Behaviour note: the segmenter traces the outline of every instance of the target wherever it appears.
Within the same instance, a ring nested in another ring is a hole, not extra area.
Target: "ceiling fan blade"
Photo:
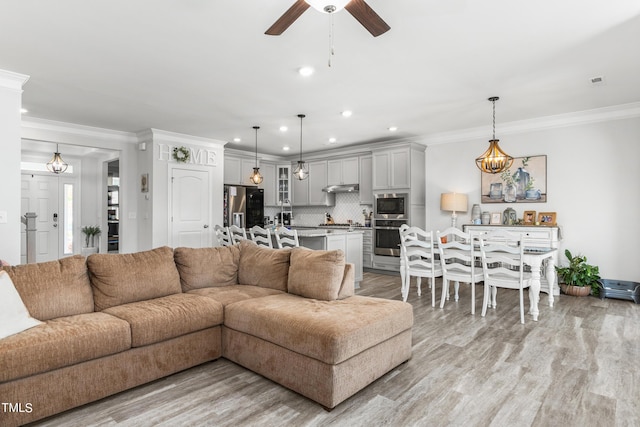
[[[297,0],[264,34],[271,35],[280,35],[291,25],[310,7],[308,3],[304,0]]]
[[[388,31],[391,27],[363,0],[351,0],[344,8],[357,20],[375,37],[376,37]]]

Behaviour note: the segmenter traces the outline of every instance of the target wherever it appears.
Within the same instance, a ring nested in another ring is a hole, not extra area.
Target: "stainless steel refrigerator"
[[[224,185],[224,226],[236,225],[242,228],[250,228],[256,225],[264,227],[264,190],[256,187],[234,186]]]

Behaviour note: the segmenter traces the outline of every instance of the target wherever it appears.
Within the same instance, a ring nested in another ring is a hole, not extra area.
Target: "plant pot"
[[[591,288],[587,286],[581,287],[577,286],[569,285],[563,283],[559,285],[564,293],[568,295],[575,296],[587,296],[590,294]]]

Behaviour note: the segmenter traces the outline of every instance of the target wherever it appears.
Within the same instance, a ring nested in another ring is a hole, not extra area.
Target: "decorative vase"
[[[516,202],[516,192],[517,190],[515,185],[513,184],[508,184],[504,192],[504,202]]]
[[[490,212],[486,211],[484,211],[483,213],[482,211],[481,221],[482,225],[486,225],[490,224],[491,216]]]
[[[472,223],[476,223],[476,220],[481,218],[481,210],[479,204],[474,204],[472,207],[472,216],[471,214]]]
[[[516,211],[512,208],[508,208],[503,212],[502,221],[503,225],[514,225],[517,221],[517,216]]]
[[[563,292],[564,293],[568,295],[575,296],[587,296],[590,294],[591,288],[587,286],[578,286],[568,285],[564,283],[561,283],[560,286]]]

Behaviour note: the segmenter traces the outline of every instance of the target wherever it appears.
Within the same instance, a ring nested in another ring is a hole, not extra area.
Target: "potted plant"
[[[573,256],[567,248],[565,255],[569,261],[569,265],[565,267],[556,267],[556,271],[559,279],[561,288],[565,294],[577,296],[585,296],[590,294],[598,295],[599,291],[599,267],[588,264],[586,256],[582,255]]]
[[[99,226],[84,226],[81,230],[85,235],[85,247],[89,248],[94,246],[94,236],[101,234],[101,230]]]

